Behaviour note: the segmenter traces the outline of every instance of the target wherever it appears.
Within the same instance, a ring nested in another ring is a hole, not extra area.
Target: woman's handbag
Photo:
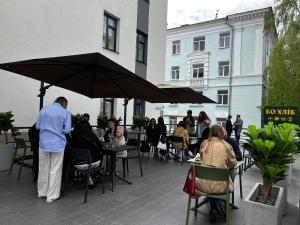
[[[194,197],[196,196],[195,189],[196,188],[195,185],[195,166],[196,165],[192,164],[187,176],[183,189],[183,191],[187,193],[190,197]]]
[[[160,135],[159,141],[157,147],[158,149],[163,150],[167,150],[167,146],[165,141],[164,144],[162,140],[164,138],[161,136]]]

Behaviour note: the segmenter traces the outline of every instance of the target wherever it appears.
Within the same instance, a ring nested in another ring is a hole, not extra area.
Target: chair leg
[[[138,157],[140,169],[141,178],[143,175],[143,174],[141,162],[140,154],[138,154]]]
[[[122,158],[122,162],[123,174],[123,178],[125,178],[126,169],[125,168],[126,161],[125,158]]]
[[[197,212],[198,202],[198,197],[196,197],[195,202],[195,211],[194,212],[195,216],[197,216]]]
[[[24,164],[24,160],[26,155],[26,149],[27,149],[25,146],[21,160],[21,162],[18,175],[18,180],[19,182],[22,170]]]
[[[17,147],[16,147],[14,152],[11,164],[9,172],[9,174],[10,176],[14,165],[14,162],[17,151]]]
[[[89,181],[90,173],[89,173],[87,174],[86,175],[86,185],[84,199],[84,203],[88,202],[87,201],[87,197],[89,185]]]
[[[226,216],[225,217],[226,221],[226,225],[229,225],[229,196],[226,200]]]
[[[102,192],[104,195],[105,191],[105,183],[106,183],[105,179],[106,173],[105,175],[105,171],[103,168],[102,173]]]
[[[232,204],[234,204],[234,191],[231,193],[232,197]]]
[[[190,224],[189,223],[190,210],[191,202],[191,198],[189,195],[187,210],[186,221],[186,225]]]
[[[239,170],[239,178],[240,192],[240,198],[243,199],[242,183],[242,171],[243,171],[240,167]]]

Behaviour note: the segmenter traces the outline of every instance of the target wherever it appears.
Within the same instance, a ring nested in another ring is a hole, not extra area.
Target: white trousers
[[[40,149],[39,152],[39,166],[38,181],[37,185],[38,191],[38,196],[48,197],[47,198],[47,200],[53,200],[59,198],[60,194],[61,184],[62,174],[63,162],[64,152],[60,152],[56,153],[52,152],[44,152],[44,151]]]

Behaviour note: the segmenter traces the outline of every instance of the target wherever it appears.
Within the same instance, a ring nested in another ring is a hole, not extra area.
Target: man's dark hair
[[[59,97],[55,100],[55,103],[59,103],[63,101],[67,102],[68,104],[68,101],[65,97],[61,96]]]
[[[90,118],[90,115],[86,113],[81,116],[86,117]]]
[[[188,114],[192,114],[192,110],[188,110],[187,113]]]
[[[233,117],[230,115],[228,115],[228,119],[231,119]]]

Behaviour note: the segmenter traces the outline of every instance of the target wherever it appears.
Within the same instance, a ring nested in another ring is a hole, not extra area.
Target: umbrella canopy
[[[179,87],[164,85],[159,85],[166,95],[166,97],[164,96],[158,96],[151,102],[156,103],[195,103],[199,104],[206,103],[215,103],[216,105],[216,102],[201,94],[188,87]],[[172,96],[173,98],[172,99],[168,96]]]
[[[44,88],[47,88],[54,85],[60,87],[73,91],[92,98],[138,98],[152,102],[157,98],[174,98],[167,93],[162,92],[159,88],[99,53],[89,53],[85,54],[37,59],[0,64],[0,69],[16,73],[50,84]]]

